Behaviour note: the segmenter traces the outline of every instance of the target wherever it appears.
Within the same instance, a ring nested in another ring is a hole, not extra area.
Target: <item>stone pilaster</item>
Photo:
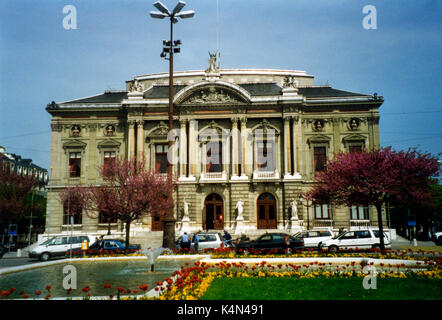
[[[144,154],[144,120],[138,120],[136,121],[137,127],[137,159],[140,160],[143,158]]]
[[[61,158],[62,148],[61,143],[62,125],[54,122],[51,125],[52,132],[51,135],[51,149],[50,164],[49,177],[50,179],[49,184],[54,185],[59,184],[62,176],[61,173]]]
[[[128,159],[130,160],[134,158],[135,156],[135,122],[133,121],[128,121]]]

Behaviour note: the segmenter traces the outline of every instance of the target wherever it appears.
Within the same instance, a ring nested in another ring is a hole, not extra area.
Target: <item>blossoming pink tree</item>
[[[171,196],[175,187],[175,184],[171,176],[156,173],[146,169],[144,160],[133,160],[117,159],[113,162],[109,163],[105,166],[99,168],[100,174],[102,181],[101,185],[85,186],[80,185],[67,187],[60,195],[61,200],[64,201],[69,198],[81,199],[80,204],[86,210],[87,214],[94,218],[101,212],[109,218],[115,218],[125,223],[126,242],[126,246],[129,246],[130,228],[131,223],[144,217],[153,214],[163,217],[173,206],[173,200]]]
[[[389,198],[408,205],[420,204],[427,201],[431,198],[430,185],[435,182],[429,178],[440,173],[440,169],[437,159],[429,154],[424,154],[415,150],[401,151],[394,151],[390,147],[378,150],[345,153],[341,152],[328,162],[326,170],[315,175],[315,186],[305,194],[306,197],[319,203],[328,203],[332,202],[338,205],[372,205],[376,206],[380,235],[380,244],[381,250],[385,249],[383,234],[382,215],[382,207]]]

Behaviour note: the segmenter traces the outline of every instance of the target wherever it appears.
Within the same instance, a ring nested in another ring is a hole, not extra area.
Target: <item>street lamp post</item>
[[[179,1],[171,13],[164,4],[158,1],[153,4],[159,11],[150,11],[150,17],[158,19],[170,18],[170,41],[163,41],[163,50],[160,56],[169,61],[169,98],[168,125],[169,133],[171,133],[173,129],[173,98],[174,94],[173,81],[173,59],[174,53],[179,53],[180,51],[179,45],[181,45],[181,40],[173,40],[173,24],[177,23],[179,18],[184,19],[193,17],[195,13],[193,10],[185,11],[181,11],[186,4],[184,1]],[[173,207],[168,212],[163,220],[163,230],[164,234],[163,239],[163,247],[172,249],[175,245],[175,221]],[[173,165],[169,160],[168,165],[168,175],[171,177],[173,173]],[[168,143],[169,147],[169,151],[171,151],[173,146],[173,140],[169,139]],[[166,57],[168,53],[169,58]]]

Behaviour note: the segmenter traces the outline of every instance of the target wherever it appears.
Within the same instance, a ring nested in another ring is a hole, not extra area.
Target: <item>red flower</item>
[[[111,294],[110,293],[109,298],[112,300],[114,296]]]
[[[47,300],[52,296],[49,294],[48,294],[43,298]]]
[[[85,287],[81,290],[84,292],[88,292],[90,289],[90,287],[88,286]]]
[[[133,292],[134,294],[138,294],[139,291],[136,289],[134,289]]]
[[[29,295],[27,294],[25,294],[24,293],[23,298],[28,299],[29,297]]]
[[[50,291],[51,287],[52,286],[48,285],[45,287],[48,292]]]
[[[40,295],[41,293],[40,289],[39,291],[38,289],[35,293],[36,295]]]
[[[110,284],[104,284],[104,288],[108,289],[112,286]]]
[[[0,290],[0,296],[5,297],[7,298],[10,293],[8,293],[10,292],[6,290],[2,290],[1,292]]]
[[[147,291],[148,287],[148,285],[147,284],[143,284],[142,286],[141,284],[139,288],[144,291]]]

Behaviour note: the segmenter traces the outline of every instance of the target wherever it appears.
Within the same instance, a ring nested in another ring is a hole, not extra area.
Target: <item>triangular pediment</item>
[[[101,141],[97,144],[98,148],[116,148],[120,146],[121,144],[122,143],[118,141],[113,139],[108,139]]]
[[[82,141],[78,140],[69,140],[63,144],[63,148],[66,149],[70,149],[79,148],[84,149],[86,147],[86,143]]]
[[[348,135],[342,138],[344,139],[341,139],[345,142],[346,141],[365,141],[366,139],[366,137],[362,135],[358,134],[350,134],[352,135]]]

